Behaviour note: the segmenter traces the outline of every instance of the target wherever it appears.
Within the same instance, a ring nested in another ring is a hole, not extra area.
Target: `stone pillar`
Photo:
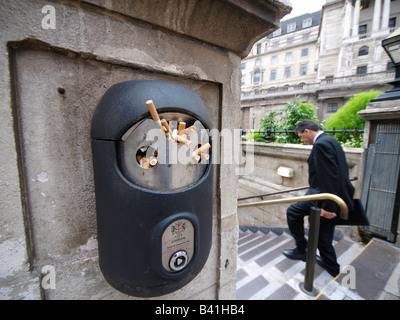
[[[98,263],[96,214],[90,139],[90,125],[96,105],[108,88],[117,83],[129,80],[163,80],[182,84],[197,92],[206,105],[214,129],[218,131],[240,129],[240,61],[247,55],[255,42],[278,28],[280,19],[291,10],[285,1],[189,0],[115,0],[111,1],[101,0],[22,0],[10,1],[0,0],[0,44],[3,53],[0,58],[2,74],[0,81],[0,163],[0,268],[0,299],[132,299],[117,291],[107,283],[100,272]],[[168,299],[235,299],[238,226],[237,217],[237,186],[236,165],[220,163],[214,167],[213,236],[212,248],[205,266],[195,279],[183,288],[161,298]],[[218,151],[232,149],[222,141]]]
[[[360,12],[360,8],[361,0],[356,0],[355,3],[354,7],[353,24],[352,35],[353,37],[357,37],[359,33],[359,24]]]
[[[385,30],[389,28],[390,9],[391,4],[391,0],[384,0],[384,3],[382,17],[382,21],[381,30]]]
[[[350,36],[351,26],[352,26],[351,22],[352,18],[352,10],[353,8],[352,3],[351,1],[347,1],[345,7],[345,11],[344,24],[343,28],[344,28],[343,38],[346,38]]]
[[[373,17],[372,32],[375,32],[379,31],[380,26],[381,12],[381,0],[375,0],[374,10]]]

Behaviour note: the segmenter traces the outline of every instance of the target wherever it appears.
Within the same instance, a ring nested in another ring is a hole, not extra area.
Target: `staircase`
[[[281,252],[285,249],[294,247],[294,242],[287,229],[279,228],[267,228],[241,227],[239,237],[237,280],[237,300],[312,300],[316,299],[335,300],[353,300],[400,299],[400,249],[385,242],[374,238],[367,246],[356,243],[351,239],[343,234],[338,228],[335,232],[334,245],[339,263],[342,267],[342,273],[334,280],[321,266],[315,265],[314,287],[319,293],[316,297],[308,295],[300,289],[300,285],[304,280],[305,262],[287,259]]]

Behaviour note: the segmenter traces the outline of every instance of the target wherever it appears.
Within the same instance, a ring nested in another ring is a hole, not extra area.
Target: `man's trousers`
[[[296,243],[297,248],[301,251],[305,251],[307,248],[307,241],[305,237],[304,226],[304,217],[310,215],[311,207],[315,204],[311,201],[307,201],[305,202],[299,202],[292,205],[287,209],[287,220],[290,231]],[[332,243],[333,241],[334,231],[337,218],[333,219],[328,219],[321,217],[320,224],[320,228],[318,244],[318,248],[320,255],[325,263],[331,267],[336,268],[340,267],[337,261],[336,254]]]

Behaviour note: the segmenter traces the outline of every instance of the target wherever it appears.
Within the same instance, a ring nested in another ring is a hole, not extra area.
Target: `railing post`
[[[272,139],[271,134],[271,130],[272,132],[271,128],[268,128],[267,131],[266,143],[271,143],[271,137]]]
[[[307,294],[315,297],[318,293],[313,287],[314,275],[316,259],[316,251],[318,246],[318,242],[320,225],[320,213],[321,209],[313,206],[310,213],[310,222],[307,251],[306,262],[305,276],[304,283],[300,283],[300,289]]]

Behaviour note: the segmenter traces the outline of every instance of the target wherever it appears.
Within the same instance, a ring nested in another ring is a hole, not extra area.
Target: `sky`
[[[292,13],[284,17],[283,20],[289,19],[306,13],[310,13],[315,12],[321,10],[322,6],[324,5],[326,1],[324,0],[288,0],[291,2],[292,6]]]

